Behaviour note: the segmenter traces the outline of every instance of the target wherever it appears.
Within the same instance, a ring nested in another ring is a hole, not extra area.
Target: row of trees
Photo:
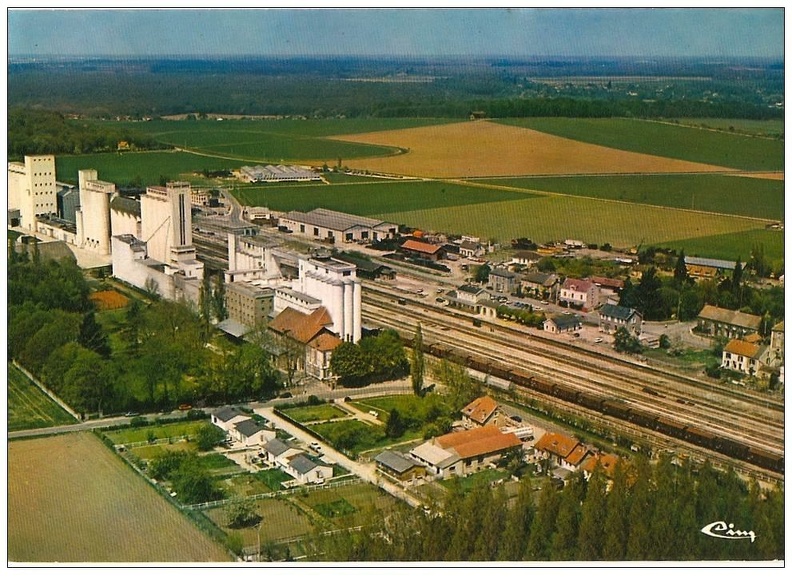
[[[510,501],[503,486],[493,489],[484,480],[470,490],[452,487],[445,501],[427,514],[403,507],[383,517],[376,517],[363,531],[342,533],[316,542],[323,561],[621,561],[780,560],[784,558],[784,490],[761,491],[757,483],[746,484],[733,472],[721,473],[707,465],[696,469],[688,463],[678,466],[666,457],[653,465],[642,459],[617,464],[611,484],[598,468],[587,482],[576,472],[561,492],[548,482],[537,492],[530,479],[523,479],[518,495]],[[705,536],[700,529],[718,520],[733,524],[735,528],[756,533],[756,539],[726,540]]]

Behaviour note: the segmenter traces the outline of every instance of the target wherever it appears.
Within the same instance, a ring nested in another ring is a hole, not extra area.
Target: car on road
[[[125,415],[123,416],[127,417],[132,418],[130,417],[135,417],[139,416],[139,413],[137,412],[132,411],[125,413]]]
[[[541,303],[543,305],[549,305],[549,302],[545,300],[542,300]]]
[[[598,337],[594,339],[595,344],[596,343],[600,343],[604,340],[600,337]]]
[[[313,442],[309,444],[309,448],[317,452],[321,451],[321,447],[318,442]]]

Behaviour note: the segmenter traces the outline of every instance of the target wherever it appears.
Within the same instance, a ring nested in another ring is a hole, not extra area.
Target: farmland
[[[9,363],[7,368],[8,390],[8,430],[13,431],[77,423],[75,419],[35,386],[31,382],[17,367]]]
[[[784,170],[784,141],[717,132],[654,121],[617,119],[528,118],[503,122],[512,125],[605,147],[706,164],[748,170]]]
[[[239,200],[245,204],[266,206],[282,211],[298,210],[306,211],[319,207],[368,216],[379,216],[383,214],[475,204],[532,198],[537,195],[526,192],[499,190],[473,184],[455,184],[438,181],[372,181],[364,183],[273,187],[245,187],[238,190]]]
[[[668,207],[776,220],[784,220],[784,185],[782,181],[721,175],[626,176],[602,176],[543,178],[529,178],[487,181],[488,183],[548,192]]]
[[[663,157],[658,153],[643,153],[639,147],[630,152],[633,141],[626,135],[622,143],[614,139],[614,144],[602,145],[581,141],[580,136],[564,137],[515,125],[478,121],[383,132],[336,136],[336,139],[407,149],[407,154],[382,158],[363,158],[348,163],[358,169],[412,176],[443,178],[462,177],[618,173],[711,172],[724,171],[729,157],[723,157],[718,164]],[[583,126],[591,120],[566,120],[574,127],[579,121]],[[699,131],[675,127],[674,132]],[[755,169],[736,165],[731,168]],[[744,162],[733,157],[731,163]],[[709,136],[711,132],[701,132]]]
[[[727,233],[688,239],[659,241],[657,246],[672,248],[685,251],[686,255],[696,255],[733,261],[738,257],[744,260],[750,256],[755,245],[762,246],[768,259],[774,262],[780,261],[783,265],[784,251],[784,231],[757,229],[734,233]]]
[[[76,433],[51,438],[9,442],[8,450],[8,559],[15,562],[215,562],[230,560],[229,555],[194,526],[90,433]]]

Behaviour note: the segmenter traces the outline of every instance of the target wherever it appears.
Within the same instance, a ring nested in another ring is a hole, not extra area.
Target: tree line
[[[642,458],[618,463],[610,482],[598,466],[587,482],[580,472],[575,472],[561,491],[548,481],[540,488],[533,480],[523,478],[517,495],[510,499],[503,485],[493,489],[484,479],[468,490],[452,483],[444,500],[426,513],[403,506],[384,516],[373,517],[369,525],[359,532],[336,533],[316,540],[319,561],[622,561],[781,560],[784,556],[784,496],[782,487],[762,491],[756,482],[746,483],[733,472],[720,473],[707,464],[697,467],[686,461],[680,465],[663,456],[655,465]],[[724,521],[737,529],[754,532],[755,539],[724,540],[707,536],[700,530],[715,521]]]

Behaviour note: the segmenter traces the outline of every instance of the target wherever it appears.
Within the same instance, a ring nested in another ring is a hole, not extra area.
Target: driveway
[[[321,443],[321,448],[325,458],[342,467],[364,480],[381,488],[393,496],[403,500],[413,507],[420,507],[424,503],[394,484],[380,477],[376,470],[376,466],[374,462],[363,464],[350,459],[325,443]],[[265,418],[276,427],[285,431],[307,444],[315,441],[315,437],[277,415],[272,407],[261,407],[253,409],[255,413]]]

